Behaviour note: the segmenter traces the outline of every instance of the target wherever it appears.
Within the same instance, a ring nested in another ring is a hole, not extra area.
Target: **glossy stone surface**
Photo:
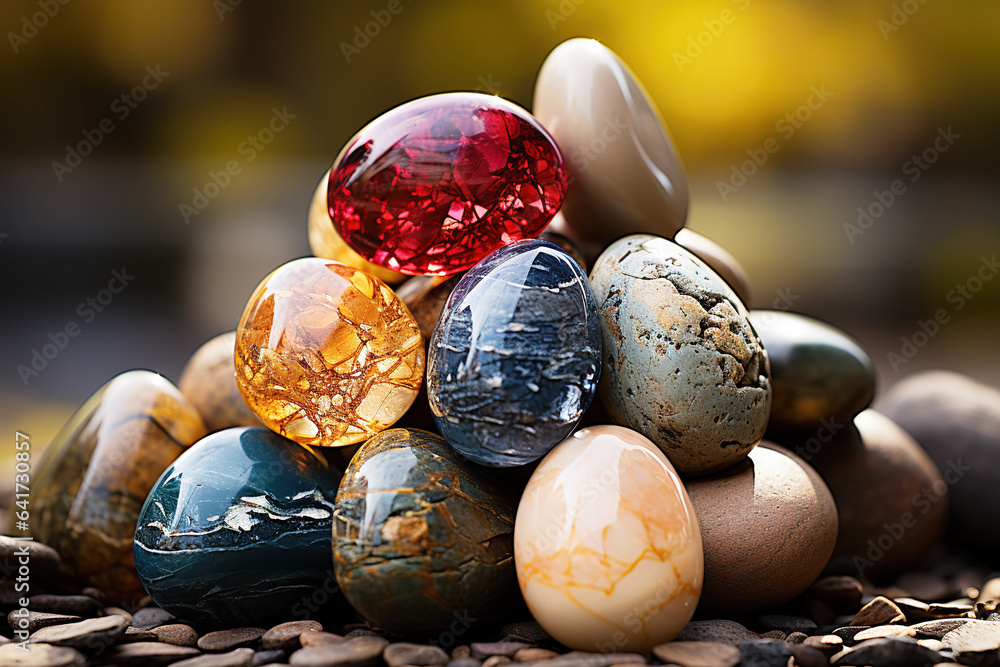
[[[472,93],[445,93],[415,100],[387,112],[369,124],[347,143],[335,162],[329,179],[328,202],[330,216],[341,238],[364,258],[388,269],[412,275],[450,275],[467,269],[501,246],[523,238],[538,237],[562,203],[566,189],[566,175],[559,151],[543,127],[525,110],[498,97]]]
[[[71,418],[48,447],[33,476],[30,494],[31,525],[34,538],[58,550],[67,573],[105,592],[112,604],[134,603],[146,594],[135,571],[132,552],[132,539],[143,502],[159,476],[186,448],[207,433],[199,414],[167,379],[149,371],[135,370],[118,375],[92,395]]]
[[[524,240],[498,250],[468,272],[454,289],[431,339],[428,352],[427,393],[438,429],[450,445],[474,462],[503,468],[535,461],[568,436],[593,400],[601,368],[601,335],[596,306],[586,274],[577,262],[555,245],[539,240]]]
[[[414,429],[390,429],[372,438],[358,451],[347,470],[337,495],[333,534],[334,566],[338,585],[357,612],[369,622],[388,631],[407,637],[435,636],[448,629],[456,618],[475,618],[482,623],[503,616],[517,596],[512,551],[514,506],[482,471],[460,457],[438,435]]]
[[[263,428],[232,428],[210,435],[194,445],[162,474],[145,502],[134,537],[135,563],[144,586],[159,606],[178,617],[211,626],[254,626],[273,620],[286,620],[304,600],[310,600],[319,589],[331,590],[329,561],[333,503],[341,473],[312,452]]]
[[[532,110],[563,152],[573,181],[561,211],[565,218],[567,235],[582,243],[591,242],[602,246],[626,234],[649,233],[671,238],[684,224],[687,216],[689,197],[687,181],[673,144],[655,104],[635,75],[615,53],[595,40],[576,38],[561,43],[546,58],[537,77]]]
[[[599,393],[613,420],[638,431],[658,445],[681,474],[698,474],[721,470],[742,460],[763,436],[771,406],[768,357],[749,320],[745,307],[727,283],[690,252],[667,240],[647,235],[636,235],[621,239],[609,246],[596,262],[590,278],[601,315],[604,361]]]
[[[685,483],[700,528],[705,559],[705,571],[700,608],[728,613],[750,613],[782,605],[805,591],[820,575],[833,553],[838,533],[838,513],[832,494],[818,474],[800,458],[765,442],[751,452],[745,461],[716,475],[690,480]]]
[[[405,280],[407,276],[369,262],[347,245],[337,232],[330,217],[327,202],[329,169],[320,180],[310,204],[308,215],[308,240],[312,254],[318,257],[335,260],[361,270],[389,284],[395,284]]]
[[[264,279],[251,296],[238,326],[235,354],[237,385],[249,408],[272,430],[304,445],[340,446],[360,442],[393,424],[412,404],[422,383],[425,355],[424,344],[414,318],[392,290],[381,281],[347,265],[318,258],[305,258],[286,263]]]
[[[750,279],[746,271],[734,256],[719,244],[712,240],[687,228],[679,229],[673,238],[674,242],[683,247],[699,258],[721,277],[737,294],[745,306],[749,307],[751,295]]]
[[[235,330],[211,338],[198,348],[185,365],[178,384],[179,389],[201,416],[209,433],[236,426],[262,426],[261,422],[246,404],[239,392],[236,381],[233,360],[236,336]]]
[[[692,617],[702,588],[703,560],[700,532],[690,500],[673,467],[655,445],[636,432],[617,426],[599,426],[579,431],[552,450],[533,473],[518,507],[514,543],[518,582],[532,615],[551,636],[571,648],[594,652],[645,651],[676,636]]]
[[[1000,515],[1000,496],[997,492],[1000,468],[1000,390],[962,374],[946,371],[925,371],[908,377],[891,388],[878,404],[879,408],[912,436],[928,453],[949,486],[950,508],[948,527],[952,538],[970,547],[1000,554],[1000,533],[997,529],[997,519]]]
[[[794,447],[790,440],[788,447],[806,459],[823,478],[831,490],[839,511],[840,527],[832,565],[856,577],[876,577],[892,575],[917,564],[930,547],[942,536],[948,513],[949,487],[928,455],[900,426],[881,413],[869,409],[862,412],[850,423],[841,426],[833,438],[824,443],[801,437]]]
[[[750,319],[766,347],[771,365],[772,403],[768,432],[795,431],[816,431],[824,420],[845,423],[870,405],[875,391],[875,368],[871,359],[855,340],[836,328],[809,316],[790,312],[755,310],[750,312]]]

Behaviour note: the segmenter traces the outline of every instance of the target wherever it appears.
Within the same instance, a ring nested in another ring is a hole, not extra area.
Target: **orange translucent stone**
[[[270,429],[303,445],[340,446],[361,442],[393,424],[405,413],[416,397],[422,381],[425,358],[424,343],[414,317],[394,292],[382,281],[352,267],[316,257],[295,260],[280,267],[262,281],[249,300],[238,326],[235,353],[237,385],[248,406]]]

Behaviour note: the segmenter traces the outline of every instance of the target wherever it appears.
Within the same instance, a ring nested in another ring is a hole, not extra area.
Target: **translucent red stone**
[[[562,204],[566,188],[566,173],[560,153],[550,136],[527,111],[498,97],[472,93],[448,93],[419,99],[391,110],[366,126],[346,145],[334,164],[329,180],[328,203],[332,222],[344,241],[369,262],[409,275],[447,275],[466,270],[496,249],[520,239],[538,237]]]

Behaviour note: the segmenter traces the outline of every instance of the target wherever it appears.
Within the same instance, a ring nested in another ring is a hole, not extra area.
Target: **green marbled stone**
[[[855,416],[870,405],[875,392],[875,368],[871,359],[858,343],[841,331],[817,319],[791,312],[756,310],[750,312],[750,320],[761,338],[770,358],[772,390],[772,404],[767,438],[785,432],[815,430],[823,425],[821,420],[833,421],[841,425],[849,423]]]
[[[390,429],[368,440],[352,459],[337,494],[333,524],[334,570],[340,589],[358,613],[373,624],[397,635],[429,637],[447,630],[455,623],[483,622],[505,614],[518,599],[513,557],[514,505],[482,470],[458,455],[439,435],[414,429]]]

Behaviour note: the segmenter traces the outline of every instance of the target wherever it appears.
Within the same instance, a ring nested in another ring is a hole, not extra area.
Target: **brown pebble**
[[[173,667],[250,667],[252,663],[255,653],[252,649],[244,647],[232,650],[228,652],[222,653],[207,654],[183,660],[179,662],[172,663]]]
[[[1000,578],[993,578],[986,582],[981,588],[977,601],[982,602],[986,602],[993,601],[1000,602]]]
[[[42,628],[31,635],[28,641],[32,643],[44,643],[77,648],[83,648],[91,651],[114,644],[125,634],[128,624],[125,618],[117,616],[108,616]]]
[[[939,639],[948,633],[966,623],[968,619],[957,618],[955,619],[936,619],[923,622],[910,626],[915,632],[918,637],[922,637]]]
[[[61,595],[42,594],[29,597],[29,610],[87,617],[92,617],[102,608],[102,604],[89,596],[79,595]]]
[[[513,656],[514,662],[526,662],[533,661],[546,660],[559,656],[558,652],[547,649],[535,647],[519,649]]]
[[[800,644],[804,642],[809,636],[802,632],[793,632],[786,637],[786,642],[790,644]]]
[[[302,647],[313,646],[324,646],[342,643],[348,639],[340,635],[324,631],[315,631],[311,630],[302,633],[299,637],[299,641]]]
[[[168,664],[191,657],[197,656],[201,653],[195,648],[175,646],[158,642],[140,642],[119,645],[111,649],[105,656],[106,662],[121,667],[149,667]]]
[[[828,659],[826,653],[816,648],[801,644],[790,644],[789,649],[792,654],[796,667],[825,667],[828,663]]]
[[[307,667],[374,667],[379,664],[383,650],[390,643],[385,638],[374,636],[363,636],[349,639],[339,643],[332,644],[308,646],[293,652],[288,663],[292,665],[299,665]]]
[[[77,616],[28,611],[25,615],[20,610],[16,610],[9,613],[7,618],[8,624],[12,630],[27,630],[29,634],[34,632],[41,628],[46,627],[83,620],[81,617]]]
[[[447,664],[450,659],[447,653],[439,647],[405,642],[398,642],[388,645],[383,652],[383,659],[390,667],[417,666],[438,666]]]
[[[893,601],[905,615],[907,623],[914,623],[929,620],[931,620],[935,617],[929,613],[930,606],[924,602],[910,598],[895,598]]]
[[[855,642],[862,642],[870,639],[874,639],[897,636],[905,636],[912,637],[917,634],[911,627],[900,625],[883,625],[871,627],[856,634],[853,638]]]
[[[760,633],[759,637],[765,639],[769,639],[786,640],[786,633],[779,630],[772,630],[761,634]]]
[[[906,617],[897,605],[887,598],[878,596],[862,608],[854,617],[850,624],[852,626],[871,626],[901,623],[905,621]]]
[[[811,647],[821,651],[828,656],[832,655],[842,650],[844,643],[841,637],[834,635],[825,635],[821,636],[812,636],[803,641],[803,645]]]
[[[156,636],[158,640],[164,643],[182,646],[196,646],[199,638],[198,634],[192,627],[182,624],[168,624],[153,629],[149,631]]]
[[[0,665],[7,667],[84,667],[87,663],[86,658],[79,652],[72,648],[55,646],[44,644],[30,644],[27,651],[22,650],[16,644],[12,643],[0,646]]]
[[[137,610],[133,615],[131,624],[134,628],[146,630],[150,630],[156,627],[171,623],[177,620],[174,615],[158,607],[150,606]]]
[[[197,646],[204,651],[219,652],[247,646],[256,642],[263,636],[265,630],[260,628],[244,627],[211,632],[207,633],[197,640]]]
[[[471,657],[471,647],[467,645],[459,645],[454,648],[451,653],[451,659],[456,660],[463,659]]]
[[[122,639],[123,642],[134,642],[157,641],[157,636],[148,630],[143,630],[131,627],[126,629],[125,634]]]
[[[455,659],[448,663],[447,667],[481,667],[481,661],[470,657],[465,657],[467,658]]]
[[[305,632],[323,632],[323,626],[319,622],[311,620],[304,620],[284,623],[274,626],[265,633],[260,640],[264,649],[288,649],[295,648],[300,645],[299,636]]]
[[[674,641],[715,641],[738,646],[745,639],[757,638],[757,635],[735,621],[725,620],[710,620],[706,621],[696,621],[688,623],[676,637]]]
[[[124,617],[128,620],[130,625],[133,618],[132,614],[124,609],[119,607],[115,607],[104,607],[101,611],[101,615],[104,616],[116,615]]]
[[[718,642],[703,642],[675,641],[658,645],[653,650],[653,654],[660,660],[665,663],[677,665],[681,667],[733,667],[740,662],[740,650],[729,644]]]
[[[493,655],[485,659],[482,663],[482,667],[498,667],[512,662],[510,658],[502,655]]]
[[[26,548],[32,572],[37,575],[54,573],[59,569],[60,557],[56,550],[40,542],[32,540],[24,540],[0,534],[0,567],[4,571],[13,573],[17,572],[20,564],[19,560]]]
[[[965,602],[955,601],[955,602],[935,604],[929,605],[928,613],[936,618],[949,618],[965,616],[975,610],[975,605],[971,602]]]
[[[546,661],[546,667],[613,667],[617,665],[629,665],[646,663],[645,656],[637,653],[611,653],[607,654],[579,651],[572,651]]]

